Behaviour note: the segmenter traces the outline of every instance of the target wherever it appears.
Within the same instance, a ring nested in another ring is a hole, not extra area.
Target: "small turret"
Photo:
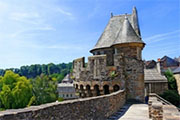
[[[143,43],[141,39],[136,33],[129,21],[127,17],[128,16],[125,16],[122,28],[122,30],[120,30],[116,39],[113,44],[113,45],[125,43]]]
[[[120,30],[117,37],[116,38],[112,46],[113,46],[115,50],[115,54],[122,54],[128,57],[136,58],[137,59],[141,60],[141,52],[145,44],[141,39],[139,35],[136,34],[138,33],[136,33],[128,19],[127,15],[125,15],[123,24],[122,25],[122,29],[120,29]]]

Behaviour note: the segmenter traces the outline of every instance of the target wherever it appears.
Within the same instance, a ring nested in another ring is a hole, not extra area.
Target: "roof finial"
[[[113,13],[111,11],[111,19],[113,17]]]

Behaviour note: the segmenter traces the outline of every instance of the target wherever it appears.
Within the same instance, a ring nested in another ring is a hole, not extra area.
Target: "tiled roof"
[[[145,82],[145,83],[148,82],[167,82],[167,78],[159,73],[157,70],[158,69],[144,69],[144,73],[145,77],[144,76]]]
[[[121,28],[117,36],[117,37],[113,43],[113,45],[117,44],[126,43],[130,43],[134,42],[139,43],[143,43],[141,39],[136,33],[129,21],[127,17],[125,15],[125,18],[123,22],[122,29]]]
[[[173,72],[175,74],[180,73],[180,67],[176,68]]]
[[[136,8],[133,8],[133,14],[129,14],[114,16],[111,17],[107,25],[95,46],[94,47],[91,51],[95,50],[96,49],[104,48],[108,48],[112,46],[113,44],[120,43],[138,42],[144,43],[141,40],[140,36],[140,32],[138,22],[137,13]],[[125,21],[125,17],[127,17],[126,19]]]

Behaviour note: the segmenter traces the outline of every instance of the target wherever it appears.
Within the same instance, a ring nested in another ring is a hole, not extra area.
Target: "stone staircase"
[[[123,107],[119,109],[116,113],[109,117],[107,120],[117,120],[123,116],[131,105],[133,104],[130,103],[126,103]]]

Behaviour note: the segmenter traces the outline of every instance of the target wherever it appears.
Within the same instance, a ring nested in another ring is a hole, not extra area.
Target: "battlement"
[[[86,67],[85,65],[85,61],[84,57],[79,58],[74,60],[73,63],[73,76],[78,79],[84,76],[84,77],[88,77],[87,76],[82,75],[87,73],[91,74],[94,79],[101,79],[102,76],[105,75],[106,71],[106,55],[95,55],[93,56],[88,57],[88,62]]]

